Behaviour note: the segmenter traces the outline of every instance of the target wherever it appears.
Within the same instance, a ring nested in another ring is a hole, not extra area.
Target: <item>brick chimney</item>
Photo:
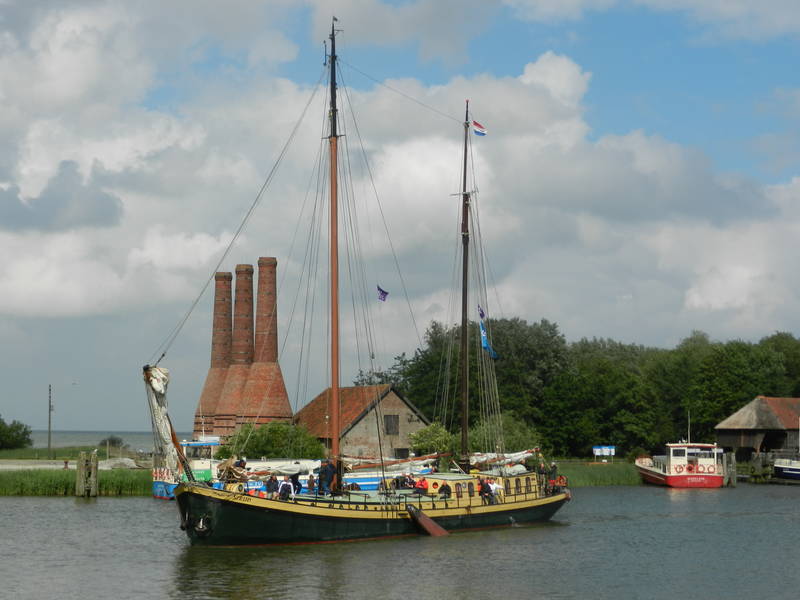
[[[225,381],[230,360],[232,336],[232,299],[231,288],[232,274],[228,272],[216,272],[215,277],[215,289],[212,328],[211,359],[210,366],[195,414],[193,434],[196,439],[203,434],[213,434],[215,416]]]
[[[260,257],[258,263],[257,310],[255,322],[255,354],[238,412],[237,425],[248,423],[259,425],[275,420],[291,421],[292,413],[284,381],[278,360],[276,273],[277,260],[273,257]]]
[[[253,323],[253,265],[240,264],[235,267],[236,276],[230,361],[220,400],[217,407],[214,423],[214,430],[217,435],[231,435],[235,429],[238,410],[241,404],[243,391],[248,378],[254,350]]]
[[[255,353],[254,362],[265,362],[272,363],[277,362],[278,357],[277,316],[276,274],[277,259],[273,257],[260,257],[258,263],[257,308],[255,326]]]

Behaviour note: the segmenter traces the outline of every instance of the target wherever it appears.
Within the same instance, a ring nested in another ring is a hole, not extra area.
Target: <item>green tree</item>
[[[775,334],[761,339],[758,345],[772,350],[782,355],[785,370],[784,381],[781,392],[781,396],[785,395],[791,397],[795,397],[800,396],[800,341],[790,333],[786,332],[776,332]]]
[[[435,422],[415,432],[409,434],[409,439],[413,450],[416,455],[423,455],[437,453],[453,452],[456,446],[456,441],[455,436],[451,433],[439,422]]]
[[[504,452],[514,452],[536,448],[541,445],[541,439],[535,428],[529,425],[512,412],[506,412],[496,419],[480,423],[470,429],[469,435],[470,447],[471,452],[495,452],[499,449],[493,446],[496,439],[498,430],[502,433]]]
[[[31,429],[30,427],[16,420],[8,424],[0,416],[0,449],[15,449],[28,447],[32,446]]]
[[[693,330],[691,335],[681,341],[675,349],[667,350],[654,350],[646,356],[642,370],[644,378],[645,393],[653,410],[654,415],[654,445],[644,447],[653,451],[666,442],[685,438],[687,423],[687,400],[699,375],[702,362],[713,351],[714,345],[703,331]]]
[[[588,456],[594,444],[603,443],[617,445],[621,452],[651,444],[653,439],[655,416],[642,376],[641,365],[653,351],[640,346],[623,344],[603,339],[588,340],[584,339],[570,346],[571,366],[560,373],[546,390],[538,427],[543,439],[543,445],[557,455]]]
[[[291,458],[320,459],[325,457],[325,448],[323,444],[309,433],[303,426],[294,425],[282,422],[274,421],[259,427],[254,427],[250,424],[243,425],[234,435],[228,438],[217,453],[220,458],[226,458],[234,455],[263,458]]]
[[[526,423],[531,424],[535,423],[539,416],[539,408],[543,399],[544,390],[567,365],[567,344],[557,325],[546,320],[530,324],[520,318],[489,320],[495,350],[500,354],[495,364],[500,403],[503,410],[513,412]]]
[[[699,441],[712,441],[714,436],[714,426],[758,395],[780,395],[785,381],[784,356],[768,347],[736,340],[714,345],[712,350],[701,363],[698,375],[685,401],[686,408],[691,413],[692,439]]]

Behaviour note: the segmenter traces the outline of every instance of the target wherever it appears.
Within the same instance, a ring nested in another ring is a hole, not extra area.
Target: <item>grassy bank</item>
[[[568,460],[557,461],[559,474],[565,475],[568,479],[570,487],[621,485],[639,485],[641,481],[634,464],[622,460],[611,463],[591,462]]]
[[[63,470],[38,469],[34,470],[0,471],[0,496],[73,496],[75,492],[76,478],[76,470]],[[152,478],[150,469],[133,470],[116,469],[108,471],[98,471],[98,493],[102,496],[149,496],[152,492]]]
[[[48,448],[34,448],[6,449],[0,450],[0,460],[25,460],[29,459],[34,460],[44,459],[67,460],[74,460],[78,458],[80,452],[90,452],[96,448],[93,446],[77,446],[73,447],[64,447],[52,448],[48,456]],[[105,449],[99,449],[99,455],[101,459],[106,459],[106,454]],[[111,456],[114,457],[120,454],[116,448],[111,450]]]

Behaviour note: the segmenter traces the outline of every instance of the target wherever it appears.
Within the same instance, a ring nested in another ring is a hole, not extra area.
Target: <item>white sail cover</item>
[[[178,481],[179,467],[177,451],[172,441],[172,426],[168,415],[166,394],[169,381],[169,370],[159,367],[150,367],[145,377],[145,382],[153,429],[156,454],[164,457],[164,467],[172,473],[175,481]]]

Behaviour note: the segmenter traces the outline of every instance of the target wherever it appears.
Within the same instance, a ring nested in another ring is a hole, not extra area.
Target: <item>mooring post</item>
[[[76,468],[76,486],[75,495],[79,497],[96,497],[98,494],[97,469],[98,465],[97,453],[96,452],[81,452],[77,461]]]

